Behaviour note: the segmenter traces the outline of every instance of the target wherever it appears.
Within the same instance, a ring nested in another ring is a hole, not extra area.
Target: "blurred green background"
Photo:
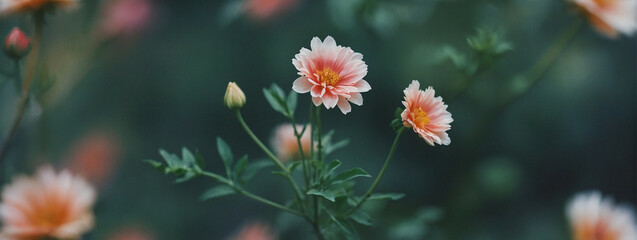
[[[223,239],[235,233],[242,224],[255,219],[273,224],[283,239],[310,239],[311,228],[300,219],[283,215],[263,205],[237,195],[200,203],[198,195],[215,183],[203,178],[181,184],[142,163],[141,159],[159,159],[158,147],[177,153],[183,146],[200,150],[212,171],[220,172],[223,168],[216,151],[215,138],[220,135],[231,145],[236,155],[246,153],[254,160],[264,156],[250,140],[221,101],[228,81],[237,82],[248,98],[242,114],[260,138],[268,141],[275,127],[285,121],[264,100],[261,89],[275,83],[289,90],[297,72],[290,61],[302,46],[307,48],[312,37],[333,36],[338,43],[363,54],[369,69],[366,79],[373,89],[363,95],[365,103],[345,116],[337,110],[324,111],[324,129],[336,129],[336,138],[350,138],[350,145],[329,157],[340,159],[345,167],[360,166],[376,176],[393,140],[393,131],[388,125],[396,108],[401,106],[402,90],[415,78],[425,86],[433,86],[448,104],[454,119],[450,132],[451,145],[431,147],[411,132],[403,137],[395,157],[377,191],[407,193],[403,199],[372,206],[375,227],[358,226],[363,239],[529,239],[570,239],[564,212],[567,200],[578,191],[596,189],[615,197],[617,201],[634,205],[637,199],[636,45],[633,37],[610,40],[598,34],[586,22],[542,80],[521,97],[500,109],[501,97],[512,91],[514,76],[526,72],[557,35],[579,18],[564,1],[484,0],[406,0],[384,1],[353,0],[299,1],[293,7],[267,20],[252,18],[236,9],[238,1],[186,1],[152,0],[152,19],[133,36],[110,39],[93,47],[87,42],[101,16],[102,1],[86,1],[76,11],[60,11],[48,18],[42,63],[54,80],[54,88],[32,103],[7,156],[20,172],[30,173],[38,166],[49,161],[61,168],[67,164],[70,149],[95,129],[113,135],[119,150],[106,184],[101,185],[96,210],[97,226],[87,239],[106,239],[119,229],[137,225],[160,239]],[[472,55],[466,40],[479,27],[494,29],[514,48],[500,57],[493,67],[474,78],[469,88],[456,97],[463,83],[462,75],[441,50],[452,47],[461,54]],[[285,182],[263,170],[248,187],[266,197],[281,202],[291,194]],[[6,129],[12,118],[17,94],[11,82],[0,88],[1,130]],[[441,208],[443,217],[426,225],[406,222],[428,207]],[[32,34],[29,17],[1,18],[0,33],[6,34],[16,25]],[[307,122],[309,94],[300,95],[297,118]],[[356,187],[362,195],[373,179],[365,179]],[[10,69],[10,61],[2,55],[0,67]]]

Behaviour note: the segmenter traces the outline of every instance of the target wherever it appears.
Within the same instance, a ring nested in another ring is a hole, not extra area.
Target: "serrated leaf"
[[[305,194],[310,195],[315,195],[320,196],[332,202],[335,202],[335,196],[332,194],[326,191],[315,189],[311,189]]]
[[[373,224],[370,216],[367,214],[361,211],[357,211],[355,212],[349,216],[350,218],[360,224],[368,226],[372,226]]]
[[[203,193],[200,197],[200,200],[203,201],[228,195],[236,193],[236,191],[232,188],[226,185],[220,185],[212,188]]]
[[[385,199],[398,200],[404,197],[406,195],[402,193],[375,193],[369,196],[368,200],[383,200]]]
[[[218,137],[217,140],[217,147],[219,154],[222,159],[223,162],[226,169],[226,172],[229,178],[231,172],[230,170],[232,166],[233,159],[233,155],[229,146],[228,145],[222,138]]]
[[[355,168],[348,170],[336,176],[333,180],[333,182],[344,181],[359,177],[372,177],[367,172],[360,168]]]

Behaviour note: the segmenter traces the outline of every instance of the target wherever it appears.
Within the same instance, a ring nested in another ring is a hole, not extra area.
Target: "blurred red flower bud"
[[[31,47],[31,39],[24,34],[18,27],[14,27],[7,37],[5,41],[4,48],[7,55],[11,58],[15,60],[21,59],[23,57],[28,53]]]

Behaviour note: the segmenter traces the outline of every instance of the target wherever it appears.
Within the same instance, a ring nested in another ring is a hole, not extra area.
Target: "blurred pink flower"
[[[349,101],[359,106],[363,104],[363,99],[360,93],[369,91],[371,87],[368,82],[362,79],[367,73],[367,66],[363,60],[362,54],[354,52],[351,48],[347,47],[337,46],[334,39],[329,35],[322,43],[318,37],[314,37],[311,42],[311,50],[302,48],[292,61],[297,70],[300,77],[294,81],[292,89],[299,93],[305,93],[310,92],[314,103],[317,107],[322,104],[328,109],[334,108],[337,104],[341,111],[346,114],[352,110]]]
[[[103,8],[103,13],[101,21],[101,34],[105,37],[114,37],[121,36],[128,37],[137,35],[150,24],[153,12],[153,8],[150,0],[107,0]]]
[[[292,124],[285,124],[278,126],[275,130],[274,137],[272,138],[271,143],[274,148],[275,152],[280,160],[285,162],[291,159],[295,159],[298,160],[300,156],[300,150],[298,146],[297,138],[296,138]],[[304,153],[305,157],[308,157],[310,152],[311,139],[311,135],[310,126],[308,126],[306,130],[301,137],[301,143]],[[303,130],[303,125],[297,124],[296,128],[299,133]]]
[[[243,226],[237,234],[228,240],[273,240],[277,239],[275,235],[271,230],[269,226],[263,223],[257,222],[253,222]]]
[[[411,84],[403,91],[405,95],[403,104],[406,108],[401,114],[404,126],[411,128],[432,147],[435,143],[443,145],[449,145],[451,141],[446,131],[450,129],[450,123],[453,122],[452,115],[446,110],[448,106],[444,104],[441,97],[434,97],[435,93],[433,88],[429,87],[424,91],[420,90],[420,85],[417,80],[413,80]]]
[[[611,38],[616,38],[621,33],[628,35],[632,35],[637,29],[637,0],[567,0],[574,3],[586,13],[592,25],[601,33]]]
[[[0,14],[24,13],[25,12],[34,12],[46,7],[72,7],[77,5],[78,0],[0,0]]]
[[[14,179],[13,183],[5,187],[2,193],[2,202],[0,206],[0,216],[3,225],[2,230],[3,234],[13,240],[36,240],[53,238],[58,239],[77,239],[92,228],[94,219],[91,209],[96,197],[96,191],[84,180],[66,171],[58,173],[50,166],[46,166],[39,169],[35,177],[20,176]]]
[[[120,150],[119,141],[112,135],[103,130],[96,130],[81,138],[70,150],[68,158],[70,160],[68,168],[89,180],[91,182],[99,186],[103,185],[113,173],[119,160]]]
[[[297,4],[299,0],[244,0],[243,7],[247,15],[254,19],[261,20],[267,20],[271,19],[288,11],[294,8]]]
[[[113,236],[108,239],[112,240],[154,240],[155,238],[149,233],[144,230],[136,228],[129,228],[131,229],[126,229],[118,232],[113,235]]]
[[[637,239],[637,227],[632,209],[624,206],[616,206],[610,198],[602,198],[601,193],[594,191],[590,192],[580,193],[574,196],[567,205],[566,214],[569,219],[573,236],[572,240],[632,240]]]

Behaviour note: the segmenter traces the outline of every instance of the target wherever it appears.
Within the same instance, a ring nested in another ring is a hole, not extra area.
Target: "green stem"
[[[226,179],[219,175],[213,173],[207,172],[200,172],[200,174],[205,176],[210,177],[216,180],[233,188],[237,192],[249,198],[253,199],[257,201],[265,204],[279,209],[302,217],[307,217],[303,213],[274,202],[249,192],[237,186],[232,182]]]
[[[21,122],[28,102],[29,102],[31,85],[33,77],[35,73],[39,55],[40,44],[42,36],[44,21],[44,12],[40,11],[34,13],[35,31],[31,51],[32,55],[28,58],[26,68],[26,74],[22,80],[21,84],[22,84],[21,94],[17,104],[17,111],[13,121],[12,122],[4,141],[0,147],[0,161],[1,163],[7,153],[11,141],[14,137]]]
[[[323,162],[323,153],[322,136],[322,132],[321,113],[321,108],[320,106],[316,108],[316,114],[317,134],[317,138],[318,144],[317,148],[318,158],[317,158],[322,164]]]
[[[286,179],[289,181],[293,188],[298,202],[302,211],[305,212],[305,208],[302,200],[303,198],[300,190],[295,181],[291,177],[291,175],[289,171],[275,155],[265,146],[251,130],[244,120],[239,110],[234,110],[235,114],[238,120],[246,132],[252,139],[266,154],[283,172]]]
[[[393,143],[393,144],[388,155],[380,172],[373,183],[368,190],[354,207],[347,213],[350,214],[356,211],[370,196],[373,191],[380,181],[383,175],[386,170],[391,159],[396,149],[402,134],[406,128],[405,127],[401,127],[398,131]]]
[[[292,116],[289,118],[293,127],[295,136],[296,136],[298,146],[301,159],[302,163],[304,177],[306,185],[306,191],[310,189],[309,187],[310,183],[306,161],[307,161],[302,145],[301,140],[302,134],[299,133],[296,127],[296,123],[294,117]]]

